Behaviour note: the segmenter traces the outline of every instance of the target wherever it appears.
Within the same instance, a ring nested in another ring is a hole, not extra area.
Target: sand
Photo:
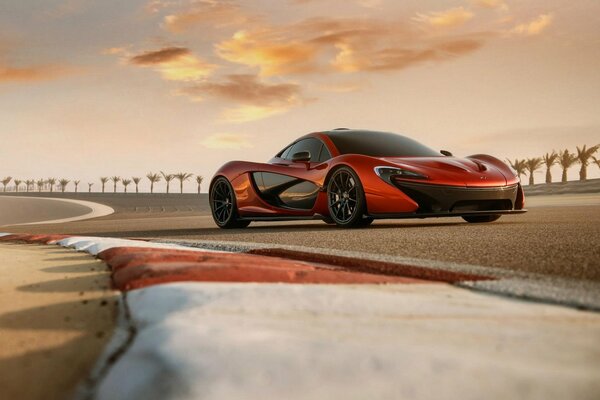
[[[85,379],[112,334],[115,325],[117,293],[108,289],[109,275],[103,263],[88,256],[55,246],[26,245],[1,243],[0,251],[0,398],[25,400],[32,399],[55,399],[68,398],[78,384]]]

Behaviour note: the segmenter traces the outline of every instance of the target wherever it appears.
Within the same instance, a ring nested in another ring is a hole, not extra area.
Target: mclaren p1
[[[317,219],[343,227],[357,227],[369,225],[374,219],[395,218],[460,217],[471,223],[495,222],[503,214],[525,213],[523,191],[518,177],[512,169],[500,160],[489,155],[480,154],[459,158],[444,150],[438,152],[410,138],[393,133],[339,128],[334,130],[312,133],[301,137],[281,150],[267,163],[232,161],[222,166],[210,182],[209,199],[214,221],[220,228],[244,228],[252,221],[271,221]]]

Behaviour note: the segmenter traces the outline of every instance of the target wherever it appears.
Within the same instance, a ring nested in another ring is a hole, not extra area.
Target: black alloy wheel
[[[354,171],[347,167],[341,167],[333,172],[329,180],[327,188],[328,208],[331,218],[339,227],[357,227],[369,225],[373,220],[369,217],[364,217],[365,203],[364,191],[361,183],[358,177]]]
[[[484,223],[493,222],[499,219],[502,215],[481,215],[463,216],[462,218],[466,221],[470,223]]]
[[[251,221],[241,220],[238,219],[235,195],[232,187],[228,180],[223,177],[219,177],[213,184],[210,191],[210,204],[213,218],[216,224],[221,228],[227,229],[236,228],[242,228],[247,227]]]

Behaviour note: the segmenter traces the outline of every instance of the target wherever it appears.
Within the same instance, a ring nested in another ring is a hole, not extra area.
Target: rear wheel
[[[227,229],[238,228],[246,228],[250,223],[250,221],[240,220],[239,221],[235,196],[233,189],[227,179],[223,177],[219,177],[213,184],[210,191],[210,204],[213,218],[216,224],[221,228]]]
[[[331,218],[338,226],[347,228],[365,226],[371,223],[372,219],[363,217],[366,204],[364,193],[360,180],[354,171],[347,167],[341,167],[333,172],[327,186],[328,208]]]
[[[497,220],[502,216],[500,215],[485,215],[481,216],[477,215],[478,216],[463,216],[462,218],[466,221],[470,223],[485,223],[492,222]]]

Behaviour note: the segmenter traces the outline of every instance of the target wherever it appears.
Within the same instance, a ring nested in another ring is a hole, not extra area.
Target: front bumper
[[[409,182],[397,180],[393,182],[395,186],[419,205],[417,212],[397,214],[375,214],[371,216],[378,218],[401,218],[458,216],[500,214],[513,214],[527,212],[517,208],[519,204],[518,199],[521,190],[518,184],[496,187],[473,187],[437,185]]]

